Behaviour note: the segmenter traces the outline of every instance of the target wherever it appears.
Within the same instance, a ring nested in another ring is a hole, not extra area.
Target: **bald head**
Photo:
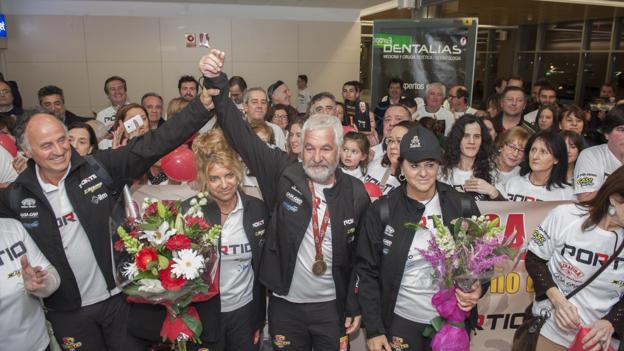
[[[37,112],[25,118],[24,123],[23,131],[18,137],[20,146],[26,155],[34,160],[39,167],[40,175],[44,182],[57,185],[63,177],[67,171],[71,157],[71,147],[69,143],[67,130],[64,124],[58,120],[55,116],[48,113]]]

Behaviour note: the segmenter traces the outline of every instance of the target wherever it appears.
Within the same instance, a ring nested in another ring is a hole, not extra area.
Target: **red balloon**
[[[369,182],[365,183],[364,182],[364,186],[370,198],[377,198],[383,195],[383,192],[380,187],[376,184]]]
[[[580,328],[577,334],[573,343],[568,350],[571,351],[584,351],[587,350],[583,348],[583,345],[582,340],[585,336],[590,330],[589,328],[583,327],[581,328]],[[615,349],[610,345],[608,349],[608,351],[615,351]],[[587,349],[589,349],[595,345],[588,345]]]
[[[355,127],[349,126],[343,126],[343,135],[347,134],[349,132],[357,132],[357,129],[353,128]]]
[[[176,181],[193,181],[196,177],[196,167],[193,152],[185,145],[184,145],[177,148],[165,156],[161,160],[161,168],[167,177]]]
[[[0,133],[0,145],[6,149],[13,157],[16,157],[17,153],[17,149],[15,141],[11,136],[5,133]]]

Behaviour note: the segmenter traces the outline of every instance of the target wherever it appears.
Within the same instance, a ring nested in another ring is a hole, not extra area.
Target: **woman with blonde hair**
[[[208,200],[202,207],[204,217],[209,224],[218,224],[222,226],[221,234],[219,238],[220,256],[218,280],[220,294],[210,300],[193,304],[198,311],[203,328],[200,338],[202,344],[188,344],[188,350],[198,350],[204,348],[215,350],[258,350],[261,332],[265,319],[265,293],[258,280],[258,274],[265,228],[268,223],[268,211],[263,202],[240,191],[243,174],[243,167],[236,153],[229,147],[220,130],[213,130],[196,138],[192,146],[196,164],[198,185]],[[158,332],[166,311],[161,306],[148,306],[134,305],[133,310],[141,309],[143,313],[139,319],[144,324],[151,324],[149,337],[134,335],[131,328],[128,338],[133,350],[142,350],[150,343],[159,341]]]

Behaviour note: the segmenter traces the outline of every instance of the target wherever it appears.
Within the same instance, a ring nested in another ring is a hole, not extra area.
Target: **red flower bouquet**
[[[202,327],[197,311],[189,303],[208,300],[218,294],[218,256],[217,243],[221,228],[219,224],[211,226],[205,221],[201,207],[207,203],[204,193],[200,193],[189,201],[189,209],[184,212],[180,201],[164,201],[153,199],[146,199],[143,204],[143,215],[128,215],[123,224],[115,227],[113,237],[115,260],[118,271],[117,276],[119,284],[132,302],[161,304],[165,306],[168,313],[161,330],[162,339],[172,342],[178,350],[186,350],[186,341],[200,342],[199,337]]]

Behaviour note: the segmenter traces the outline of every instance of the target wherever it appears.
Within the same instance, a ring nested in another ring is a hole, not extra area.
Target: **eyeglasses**
[[[11,90],[7,89],[2,89],[1,91],[0,89],[0,94],[3,95],[5,95],[11,93]]]
[[[281,119],[286,120],[288,119],[288,115],[287,114],[285,115],[280,115],[276,114],[272,117],[275,119]]]
[[[505,146],[511,150],[513,152],[524,153],[525,151],[525,149],[512,144],[505,144]]]
[[[394,139],[386,138],[384,142],[385,142],[385,144],[389,146],[390,145],[399,145],[401,143],[401,139]]]

